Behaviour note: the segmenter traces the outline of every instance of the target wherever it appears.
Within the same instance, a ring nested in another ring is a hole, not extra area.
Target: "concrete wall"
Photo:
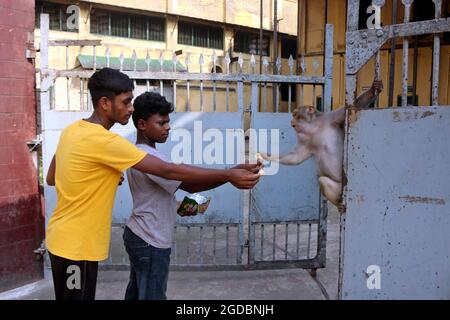
[[[40,278],[43,272],[42,263],[37,261],[33,252],[40,245],[43,234],[43,221],[41,214],[38,190],[38,180],[37,169],[26,142],[36,137],[36,112],[34,66],[25,56],[27,42],[32,43],[33,39],[32,33],[34,28],[34,0],[1,0],[0,5],[0,291],[15,287]]]

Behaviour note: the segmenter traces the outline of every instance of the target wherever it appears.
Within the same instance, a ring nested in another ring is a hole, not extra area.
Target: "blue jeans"
[[[136,235],[127,227],[125,227],[123,238],[126,250],[129,256],[130,264],[130,277],[125,296],[125,300],[166,300],[166,293],[169,269],[171,248],[164,249],[153,247]]]

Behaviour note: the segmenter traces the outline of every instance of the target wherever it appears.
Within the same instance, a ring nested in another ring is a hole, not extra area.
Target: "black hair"
[[[135,99],[133,104],[134,108],[134,111],[132,115],[133,122],[136,128],[138,128],[137,123],[139,119],[147,120],[151,115],[155,114],[166,115],[174,111],[172,104],[166,100],[166,98],[158,93],[154,92],[145,92],[140,95]]]
[[[117,70],[109,68],[103,68],[100,70],[95,72],[90,78],[88,82],[88,88],[91,95],[94,108],[95,109],[101,97],[106,97],[112,101],[116,95],[130,91],[134,90],[134,85],[130,78],[125,74]]]

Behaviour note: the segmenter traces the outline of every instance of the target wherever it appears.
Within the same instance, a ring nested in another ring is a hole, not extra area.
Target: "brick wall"
[[[34,28],[34,0],[0,0],[0,7],[0,292],[42,278],[43,266],[41,261],[37,261],[33,252],[40,245],[43,235],[43,224],[39,199],[37,171],[26,142],[36,137],[35,69],[32,62],[26,59],[25,54],[27,45]]]

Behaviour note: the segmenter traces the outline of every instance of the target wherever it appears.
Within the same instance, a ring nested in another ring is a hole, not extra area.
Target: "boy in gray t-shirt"
[[[146,174],[132,168],[127,173],[129,184],[133,199],[133,211],[125,229],[123,237],[126,250],[129,256],[130,264],[130,277],[125,296],[126,300],[166,299],[166,294],[173,229],[175,225],[178,204],[175,199],[174,194],[178,188],[191,193],[212,189],[226,183],[226,181],[187,183],[173,180],[169,180],[152,175]],[[165,161],[169,162],[165,155],[154,148],[157,143],[165,143],[170,132],[169,115],[173,111],[173,107],[164,97],[157,93],[146,92],[136,98],[134,102],[133,122],[137,130],[137,146],[148,153]],[[262,167],[258,164],[243,164],[229,170],[244,169],[256,173]]]

